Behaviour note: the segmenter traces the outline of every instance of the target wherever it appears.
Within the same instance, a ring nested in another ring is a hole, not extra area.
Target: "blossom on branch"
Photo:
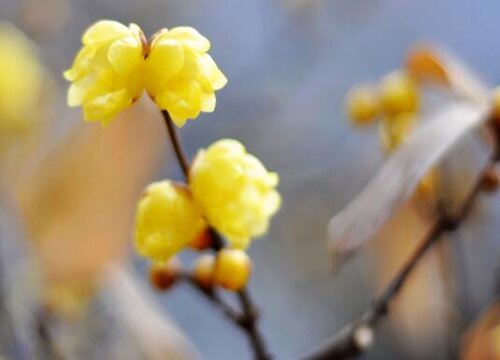
[[[205,230],[206,224],[197,205],[193,200],[188,190],[185,186],[168,181],[161,181],[148,186],[138,205],[136,218],[135,242],[138,253],[154,261],[165,262],[189,245],[189,243]]]
[[[251,238],[263,235],[267,232],[270,218],[275,214],[280,206],[281,200],[279,193],[275,189],[279,181],[278,174],[268,171],[257,158],[247,152],[244,146],[240,142],[230,139],[225,139],[215,142],[208,149],[199,151],[194,161],[190,174],[190,186],[195,200],[201,207],[208,222],[212,226],[227,238],[232,247],[239,248],[245,248],[249,245]]]
[[[177,126],[183,126],[187,119],[193,119],[199,116],[200,112],[214,112],[216,101],[215,92],[225,86],[227,80],[208,53],[210,42],[192,27],[179,27],[168,30],[163,28],[148,42],[142,30],[134,23],[128,27],[116,21],[102,20],[89,27],[82,37],[83,46],[77,55],[71,68],[64,73],[64,77],[72,83],[68,92],[68,105],[73,106],[82,106],[85,121],[99,121],[105,126],[122,110],[128,107],[141,96],[145,89],[158,107],[169,112]]]

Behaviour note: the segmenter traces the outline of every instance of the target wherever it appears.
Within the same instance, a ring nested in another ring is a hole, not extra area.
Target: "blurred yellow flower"
[[[135,242],[138,253],[155,261],[166,261],[184,248],[205,229],[206,225],[201,214],[200,210],[193,200],[189,191],[185,186],[167,181],[162,181],[149,185],[146,189],[144,194],[138,205],[136,216]]]
[[[128,27],[116,21],[102,20],[91,26],[84,34],[82,39],[83,47],[76,56],[73,66],[64,73],[65,78],[72,83],[68,92],[68,105],[73,106],[83,106],[84,118],[88,121],[100,120],[103,125],[108,124],[118,112],[129,106],[140,97],[144,89],[161,109],[167,110],[175,123],[179,126],[183,126],[187,119],[194,119],[202,112],[214,112],[216,102],[215,91],[221,89],[228,81],[207,52],[211,43],[197,31],[189,27],[179,27],[169,30],[163,29],[156,34],[150,43],[146,41],[143,31],[134,23]]]
[[[177,27],[169,30],[163,29],[155,35],[150,45],[149,53],[146,60],[145,73],[145,85],[149,94],[161,109],[167,110],[177,126],[183,126],[187,119],[197,118],[201,111],[210,112],[214,111],[216,103],[215,91],[225,86],[227,79],[207,52],[210,48],[210,42],[196,30],[190,27]]]
[[[416,123],[416,116],[412,113],[402,113],[397,115],[383,118],[380,125],[380,136],[384,149],[389,152],[393,151],[408,139]]]
[[[387,116],[392,116],[409,112],[414,113],[419,109],[420,101],[420,95],[418,85],[413,77],[404,70],[399,70],[385,76],[381,81],[379,88],[379,95],[382,109]]]
[[[143,33],[137,25],[132,24],[128,27],[118,22],[109,20],[103,20],[96,23],[87,29],[82,38],[83,47],[77,55],[71,68],[64,73],[64,77],[72,83],[68,92],[68,104],[73,107],[82,105],[85,121],[99,121],[106,126],[116,115],[120,111],[129,106],[140,97],[143,90],[142,69],[145,49]]]
[[[18,30],[12,26],[6,23],[0,23],[0,131],[16,129],[24,127],[32,120],[37,117],[42,91],[44,72],[38,60],[35,48],[31,41],[27,38]]]
[[[190,184],[195,201],[199,203],[208,222],[226,237],[232,246],[236,248],[247,248],[252,237],[263,235],[267,230],[270,218],[280,208],[281,198],[275,188],[279,181],[277,173],[268,172],[259,160],[247,152],[243,145],[236,140],[222,139],[213,144],[206,150],[201,150],[197,155],[192,166],[190,176]]]

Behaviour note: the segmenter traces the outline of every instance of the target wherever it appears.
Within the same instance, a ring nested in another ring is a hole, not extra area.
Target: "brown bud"
[[[493,192],[497,190],[500,184],[500,180],[498,170],[496,166],[490,166],[484,173],[481,180],[481,187],[484,192]]]
[[[206,289],[212,288],[213,283],[215,264],[215,257],[210,254],[204,254],[197,259],[193,269],[193,277],[197,283],[197,284]]]
[[[205,229],[196,237],[189,243],[189,245],[192,249],[199,250],[205,250],[211,247],[212,245],[212,237],[208,229]]]
[[[164,291],[168,289],[177,282],[177,280],[181,277],[182,271],[182,264],[179,259],[174,258],[164,263],[157,263],[153,264],[150,268],[149,275],[150,282],[154,288],[160,291]]]

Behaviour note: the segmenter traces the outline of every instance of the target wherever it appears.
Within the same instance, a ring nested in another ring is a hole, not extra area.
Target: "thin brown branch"
[[[389,284],[385,290],[371,305],[360,318],[342,329],[324,344],[303,357],[306,360],[333,360],[354,358],[362,354],[372,345],[375,328],[379,321],[387,315],[391,303],[398,295],[412,272],[432,247],[442,239],[444,234],[457,230],[467,217],[483,187],[483,179],[488,170],[498,161],[500,153],[497,149],[480,175],[458,211],[454,214],[442,214],[432,227],[427,235]]]
[[[176,156],[177,160],[185,178],[186,182],[189,182],[189,169],[190,167],[188,159],[184,152],[181,142],[176,130],[175,125],[172,120],[170,114],[166,110],[162,110],[162,114],[167,128],[170,140]]]
[[[46,308],[42,306],[35,315],[35,322],[36,331],[38,336],[40,349],[40,355],[41,359],[59,360],[63,360],[64,358],[61,351],[55,342],[52,336],[49,326],[51,316],[50,315],[50,311]]]
[[[249,335],[249,338],[253,347],[256,359],[261,360],[266,360],[273,359],[271,355],[268,351],[263,338],[262,334],[258,331],[257,322],[258,316],[258,312],[255,306],[247,289],[245,288],[238,292],[238,298],[242,307],[244,316],[241,324],[246,330]]]
[[[222,310],[223,313],[246,333],[250,341],[256,360],[270,360],[271,356],[267,349],[262,336],[258,329],[257,322],[258,318],[257,315],[258,311],[246,288],[237,293],[242,313],[238,314],[227,304],[223,300],[214,289],[207,290],[201,287],[190,277],[183,277],[203,294],[208,299]],[[190,166],[182,146],[181,142],[169,113],[164,110],[162,112],[168,132],[178,163],[181,168],[187,183],[189,183],[189,172]],[[212,249],[216,252],[220,251],[224,246],[224,240],[221,234],[210,226],[209,231],[212,238]]]
[[[243,315],[234,310],[229,304],[228,305],[214,288],[205,288],[199,285],[195,279],[189,274],[183,274],[183,279],[188,283],[202,295],[213,304],[221,310],[223,314],[229,318],[233,323],[240,324],[242,321]]]

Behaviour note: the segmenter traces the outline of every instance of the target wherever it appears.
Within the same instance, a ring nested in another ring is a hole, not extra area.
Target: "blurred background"
[[[262,328],[273,354],[279,359],[294,359],[320,343],[363,312],[378,289],[376,273],[383,273],[384,256],[398,257],[398,238],[388,245],[392,253],[367,249],[334,277],[326,247],[326,228],[328,220],[364,188],[384,159],[376,127],[354,132],[344,114],[344,94],[353,84],[374,81],[400,66],[409,47],[422,41],[433,41],[450,48],[492,85],[500,81],[500,47],[498,43],[500,5],[499,1],[447,0],[436,1],[372,0],[327,1],[323,0],[177,1],[157,0],[0,0],[0,20],[12,23],[33,40],[49,79],[44,122],[25,167],[4,165],[1,229],[2,242],[27,242],[50,272],[50,281],[80,279],[107,258],[126,258],[142,273],[138,280],[147,288],[146,263],[133,255],[131,236],[134,202],[143,186],[153,180],[165,178],[181,179],[181,174],[163,135],[161,120],[149,104],[139,104],[122,116],[128,127],[110,126],[110,136],[117,142],[109,145],[97,127],[81,124],[80,109],[69,109],[64,101],[67,85],[60,74],[71,65],[84,29],[99,18],[138,23],[149,36],[162,27],[192,25],[212,41],[211,54],[230,81],[217,95],[217,110],[187,124],[180,132],[189,156],[223,136],[240,139],[266,166],[280,174],[283,205],[266,237],[252,245],[250,251],[255,267],[250,288],[262,313]],[[416,330],[401,331],[395,322],[385,322],[377,333],[377,342],[366,359],[433,359],[456,358],[460,334],[495,296],[495,270],[499,254],[500,206],[497,198],[486,198],[447,250],[447,274],[455,280],[451,290],[442,290],[442,273],[434,269],[414,292],[406,315]],[[246,338],[210,304],[189,287],[182,284],[171,291],[153,296],[205,359],[251,359]],[[70,218],[74,208],[91,209],[89,197],[100,204],[92,219]],[[21,294],[27,283],[15,270],[9,280]],[[438,328],[444,323],[446,329],[430,336],[417,330]],[[411,234],[414,221],[399,228],[400,234]],[[7,256],[7,267],[21,262],[21,257]],[[128,208],[127,213],[119,216],[110,205]],[[419,310],[425,312],[426,325],[418,324]],[[25,251],[3,244],[8,254]],[[82,245],[63,245],[75,236]],[[81,132],[100,142],[87,143]],[[183,259],[188,265],[194,255],[187,253]],[[27,140],[23,138],[20,149],[26,149]],[[435,292],[446,292],[446,301]],[[92,257],[100,250],[102,255],[97,260]],[[102,245],[107,238],[114,245]],[[92,341],[100,342],[95,333]]]

